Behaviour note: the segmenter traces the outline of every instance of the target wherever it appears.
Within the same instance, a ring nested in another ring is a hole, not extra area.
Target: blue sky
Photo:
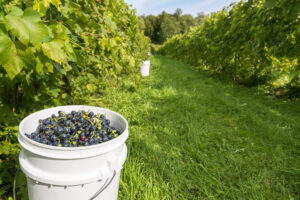
[[[221,10],[224,6],[228,6],[231,2],[235,2],[238,0],[126,0],[124,1],[128,4],[132,4],[133,8],[136,8],[138,16],[143,14],[147,15],[151,14],[155,15],[159,14],[163,11],[166,11],[168,13],[174,13],[177,8],[181,8],[183,10],[183,14],[191,14],[195,16],[201,11],[205,13],[206,14],[208,14],[215,11]]]

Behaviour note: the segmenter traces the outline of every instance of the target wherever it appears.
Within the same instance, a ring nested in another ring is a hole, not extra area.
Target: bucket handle
[[[107,178],[103,186],[88,200],[93,200],[105,190],[111,183],[115,177],[116,173],[116,171],[114,170],[112,178],[110,180],[108,179]]]
[[[16,200],[16,181],[19,170],[18,168],[17,170],[14,178],[13,187],[13,199]]]

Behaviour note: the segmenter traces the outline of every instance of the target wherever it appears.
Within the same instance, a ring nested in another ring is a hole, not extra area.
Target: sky
[[[221,10],[225,6],[231,5],[229,4],[238,0],[125,0],[126,3],[133,6],[133,8],[136,8],[138,16],[139,15],[143,15],[143,14],[147,15],[151,14],[155,15],[159,14],[163,11],[166,11],[168,13],[174,13],[177,8],[181,8],[183,12],[183,14],[191,14],[197,17],[197,13],[203,12],[206,14],[208,14],[212,12]]]

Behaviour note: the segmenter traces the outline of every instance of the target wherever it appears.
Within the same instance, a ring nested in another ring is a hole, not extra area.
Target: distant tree
[[[192,15],[188,14],[183,15],[182,9],[178,8],[172,15],[164,11],[160,14],[156,16],[152,15],[144,16],[140,16],[138,23],[141,30],[144,31],[144,34],[149,37],[153,43],[163,43],[169,38],[176,34],[180,33],[184,33],[188,31],[191,27],[200,25],[204,22],[205,16],[203,12],[198,13],[197,17],[193,17]]]
[[[201,13],[198,13],[196,18],[195,19],[197,25],[201,25],[204,21],[206,16],[205,16],[204,12],[199,12]]]
[[[177,8],[174,14],[174,15],[177,19],[177,20],[181,17],[182,13],[182,9],[178,8]]]
[[[180,33],[181,29],[180,23],[175,19],[177,18],[171,15],[162,15],[161,23],[160,25],[160,29],[158,33],[158,41],[159,43],[163,43],[165,41],[169,38],[176,34]]]
[[[181,16],[180,20],[178,21],[180,22],[181,30],[180,32],[183,33],[187,32],[190,28],[191,27],[195,26],[197,23],[195,19],[192,15],[188,14]]]
[[[151,38],[152,42],[156,40],[155,37],[156,39],[156,33],[157,27],[156,29],[157,23],[157,17],[152,15],[149,15],[144,18],[145,29],[144,34],[149,37]]]

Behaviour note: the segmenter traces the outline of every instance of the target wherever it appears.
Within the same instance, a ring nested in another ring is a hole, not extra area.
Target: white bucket
[[[145,76],[149,76],[150,72],[150,60],[146,60],[140,68],[141,75],[145,77]]]
[[[21,167],[27,178],[28,191],[30,200],[116,200],[118,195],[120,172],[127,156],[127,148],[125,142],[128,137],[128,124],[125,118],[119,114],[110,110],[91,106],[62,106],[43,110],[32,114],[27,117],[20,123],[18,139],[22,147],[19,159]],[[34,131],[38,125],[38,120],[47,118],[59,111],[70,112],[73,110],[77,111],[79,110],[92,111],[96,113],[106,114],[107,118],[111,121],[111,125],[120,131],[122,134],[111,140],[101,144],[84,147],[59,147],[42,144],[34,141],[25,136],[25,132],[29,134]]]

